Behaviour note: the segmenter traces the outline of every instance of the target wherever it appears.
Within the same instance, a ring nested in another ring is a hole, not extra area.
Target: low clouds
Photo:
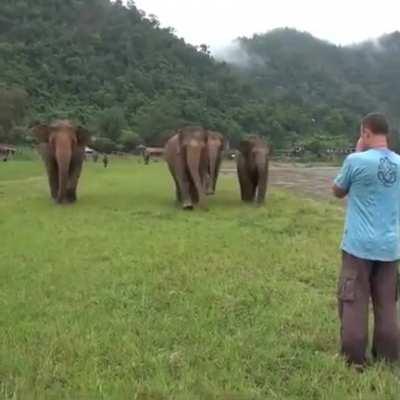
[[[251,67],[257,66],[261,66],[266,62],[260,57],[254,56],[250,56],[246,51],[241,45],[239,40],[236,39],[229,44],[223,47],[219,48],[214,51],[214,56],[217,60],[224,61],[231,64],[235,65],[243,69],[247,69]]]
[[[211,46],[213,53],[217,53],[222,48],[226,46],[236,38],[242,36],[251,36],[255,33],[263,33],[279,27],[289,27],[308,32],[317,37],[338,44],[351,44],[378,37],[384,34],[400,29],[400,23],[398,17],[400,13],[400,2],[396,0],[381,0],[377,2],[367,2],[363,0],[338,0],[334,1],[304,0],[300,1],[288,0],[271,1],[257,0],[135,0],[136,5],[149,14],[156,14],[160,20],[162,26],[170,26],[174,28],[178,36],[184,37],[188,42],[194,45],[205,43]]]

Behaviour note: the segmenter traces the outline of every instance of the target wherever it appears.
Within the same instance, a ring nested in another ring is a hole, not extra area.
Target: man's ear
[[[366,141],[370,140],[373,135],[372,131],[370,129],[366,128],[365,128],[362,135],[363,140]]]

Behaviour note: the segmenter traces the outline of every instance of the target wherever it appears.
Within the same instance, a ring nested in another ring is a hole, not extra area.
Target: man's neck
[[[375,135],[370,141],[369,145],[368,143],[368,148],[371,149],[384,149],[388,148],[388,143],[387,136],[385,135]]]

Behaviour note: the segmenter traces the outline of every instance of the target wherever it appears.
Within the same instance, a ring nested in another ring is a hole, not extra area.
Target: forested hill
[[[305,109],[311,106],[314,121],[321,125],[324,131],[333,134],[347,131],[346,127],[354,126],[350,121],[356,121],[360,116],[373,110],[385,112],[390,118],[394,129],[399,131],[400,121],[400,32],[395,32],[374,40],[351,46],[340,47],[315,38],[309,34],[290,29],[278,29],[262,35],[255,35],[251,38],[241,38],[225,53],[224,58],[236,66],[242,76],[246,77],[257,91],[266,101],[279,103],[284,101],[290,104],[303,104]],[[300,124],[304,121],[299,117]]]
[[[256,132],[269,137],[276,147],[285,147],[300,143],[346,143],[354,137],[360,115],[374,109],[386,110],[396,117],[399,92],[398,66],[399,34],[394,34],[382,39],[379,45],[385,47],[384,60],[371,43],[354,48],[338,48],[296,31],[280,30],[250,39],[241,39],[239,55],[232,66],[215,60],[209,55],[207,46],[193,47],[175,36],[172,29],[162,29],[154,16],[146,16],[130,1],[126,7],[121,1],[97,0],[1,0],[0,5],[0,142],[16,142],[25,140],[24,126],[33,119],[48,119],[58,117],[73,117],[89,125],[102,139],[104,147],[129,150],[142,140],[150,144],[160,143],[165,132],[187,123],[201,124],[222,131],[233,139],[246,132]]]
[[[0,78],[2,85],[22,87],[29,93],[34,117],[47,118],[65,115],[81,119],[90,123],[95,119],[103,133],[116,141],[121,141],[120,133],[127,135],[138,134],[145,137],[151,137],[184,123],[199,123],[227,132],[239,133],[240,129],[231,119],[232,108],[241,104],[250,88],[234,76],[228,67],[215,61],[209,56],[207,48],[197,49],[174,36],[171,30],[160,28],[155,18],[145,18],[132,2],[126,8],[119,1],[113,3],[107,0],[1,0],[0,5]]]
[[[394,115],[399,114],[400,94],[400,31],[384,36],[374,41],[369,41],[355,46],[339,47],[317,39],[308,34],[289,29],[278,29],[263,35],[255,35],[252,39],[244,38],[239,39],[236,47],[230,55],[233,62],[256,83],[258,88],[269,94],[270,98],[286,97],[293,100],[300,99],[305,102],[316,106],[323,105],[335,105],[356,112],[363,113],[372,109],[382,109]]]

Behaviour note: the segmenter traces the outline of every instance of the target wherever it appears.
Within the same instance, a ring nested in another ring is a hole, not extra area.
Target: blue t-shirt
[[[341,171],[335,180],[335,185],[348,192],[348,203],[345,229],[341,248],[348,253],[359,258],[377,261],[394,261],[400,259],[400,156],[387,149],[372,149],[367,151],[352,154],[346,158]]]

